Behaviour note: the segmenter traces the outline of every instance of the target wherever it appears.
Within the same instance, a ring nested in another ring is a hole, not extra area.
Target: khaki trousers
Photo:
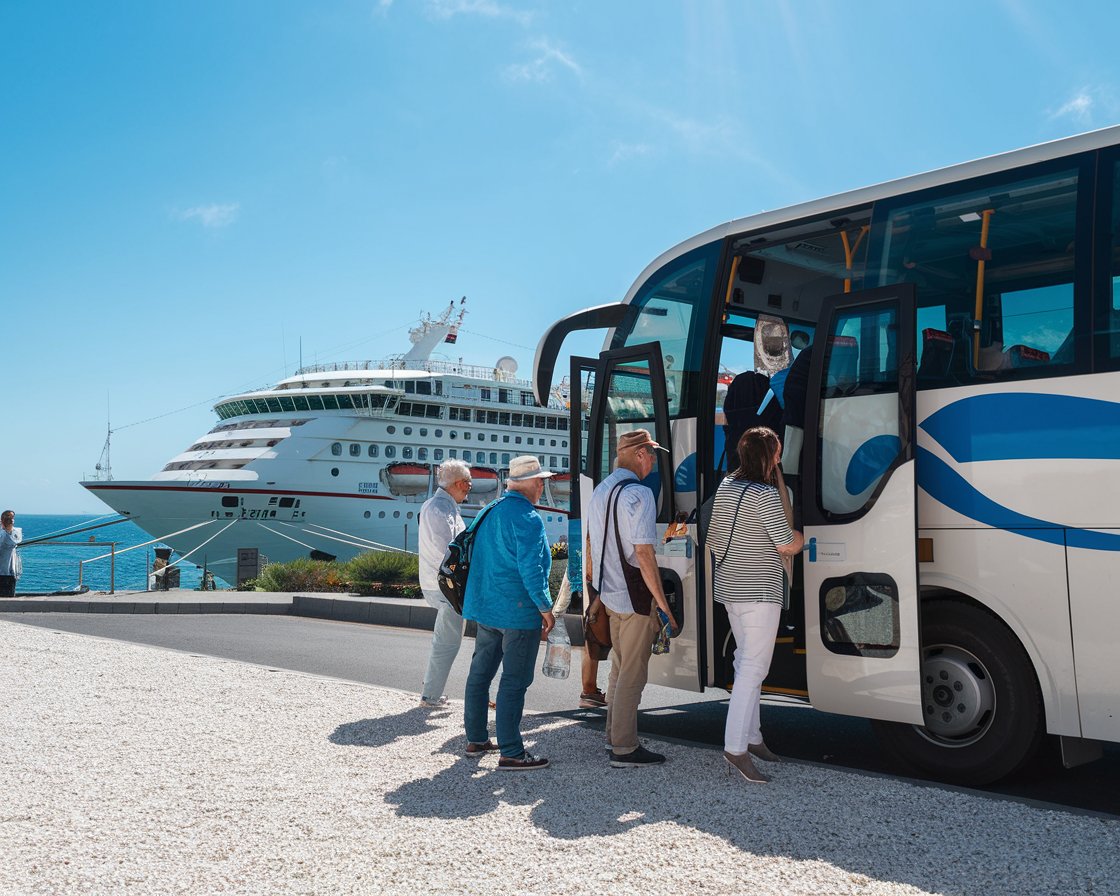
[[[607,694],[608,705],[606,731],[614,752],[621,755],[629,754],[638,748],[637,711],[643,689],[647,681],[651,649],[657,630],[654,615],[641,616],[635,613],[618,613],[604,608],[608,614],[612,641],[611,664]]]

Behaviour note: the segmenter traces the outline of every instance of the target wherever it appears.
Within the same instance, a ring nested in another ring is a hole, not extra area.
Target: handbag
[[[437,580],[441,592],[456,613],[462,616],[475,535],[479,526],[486,515],[501,499],[484,507],[475,517],[469,526],[453,538],[438,571]]]

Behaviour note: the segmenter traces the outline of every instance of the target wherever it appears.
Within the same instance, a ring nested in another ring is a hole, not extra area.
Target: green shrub
[[[354,585],[362,585],[371,583],[394,584],[417,584],[419,579],[418,568],[418,559],[417,555],[398,552],[384,552],[376,551],[361,554],[344,564],[341,569],[342,577]]]
[[[300,558],[286,563],[272,563],[266,566],[256,581],[256,590],[268,592],[294,592],[299,591],[338,592],[346,590],[346,582],[340,572],[341,566],[337,563]]]

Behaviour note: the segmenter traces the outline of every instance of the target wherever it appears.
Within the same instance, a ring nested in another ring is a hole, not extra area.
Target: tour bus
[[[1120,619],[1120,127],[1114,127],[729,222],[687,240],[656,258],[619,302],[575,312],[552,326],[538,346],[533,376],[541,403],[550,391],[563,338],[575,330],[606,329],[604,349],[597,358],[571,358],[573,520],[585,513],[592,488],[609,473],[619,435],[634,428],[647,428],[670,452],[646,481],[657,496],[660,534],[676,519],[687,531],[657,546],[659,569],[681,632],[669,654],[651,660],[650,681],[695,691],[731,687],[734,644],[725,612],[712,597],[713,556],[704,543],[710,500],[735,460],[735,443],[745,424],[769,423],[783,439],[783,467],[807,546],[795,563],[791,608],[783,614],[765,691],[807,701],[819,710],[869,718],[885,746],[903,765],[931,777],[966,784],[989,783],[1024,766],[1047,734],[1057,736],[1067,767],[1099,757],[1102,743],[1120,741],[1120,669],[1114,644]]]

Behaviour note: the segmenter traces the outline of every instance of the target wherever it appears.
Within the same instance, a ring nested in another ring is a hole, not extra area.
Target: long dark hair
[[[761,426],[751,428],[745,431],[738,442],[737,449],[740,467],[730,476],[737,480],[753,481],[771,485],[775,484],[775,466],[772,462],[780,444],[777,434],[768,427]]]

